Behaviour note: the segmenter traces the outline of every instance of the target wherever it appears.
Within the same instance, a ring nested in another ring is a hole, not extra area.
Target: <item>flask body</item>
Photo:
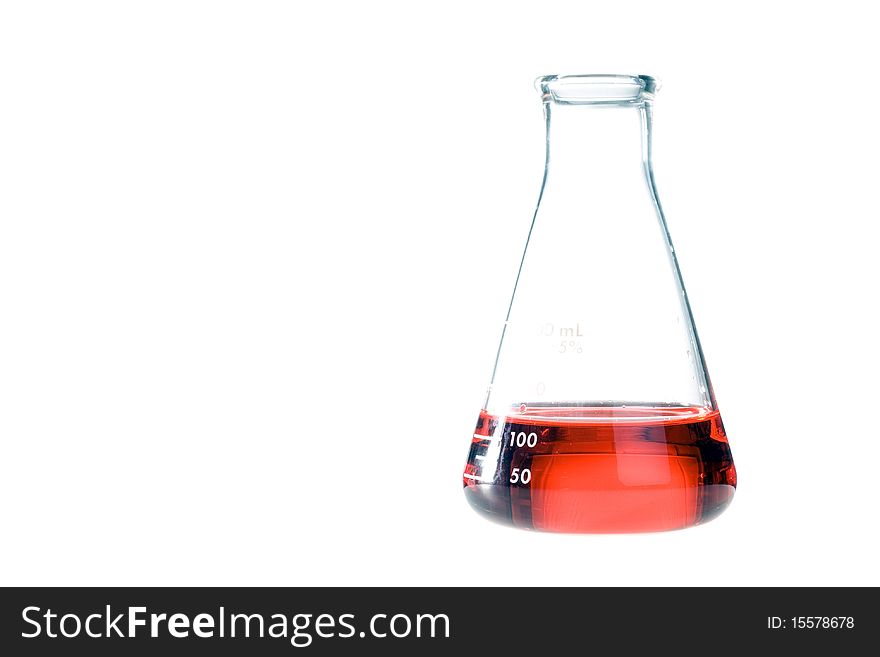
[[[588,76],[545,76],[538,81],[547,129],[547,156],[541,194],[521,261],[490,384],[473,436],[463,477],[466,498],[475,509],[491,519],[527,529],[594,533],[656,531],[689,527],[715,517],[729,504],[736,486],[736,474],[727,438],[715,401],[678,264],[654,184],[651,156],[652,105],[657,83],[647,76]]]

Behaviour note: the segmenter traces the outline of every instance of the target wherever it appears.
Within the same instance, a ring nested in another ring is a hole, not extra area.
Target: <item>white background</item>
[[[0,576],[2,584],[231,585],[631,585],[878,585],[878,346],[878,46],[869,4],[604,2],[458,3],[9,2],[0,13]],[[533,77],[566,72],[646,73],[665,82],[656,103],[655,164],[659,186],[740,475],[735,503],[721,518],[705,526],[667,534],[623,536],[543,535],[494,526],[472,512],[461,495],[461,473],[543,169],[543,125]]]

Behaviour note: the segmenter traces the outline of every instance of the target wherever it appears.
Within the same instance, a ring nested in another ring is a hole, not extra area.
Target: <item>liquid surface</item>
[[[579,533],[627,533],[678,529],[706,522],[721,513],[730,504],[736,485],[736,472],[719,413],[705,408],[662,405],[597,405],[583,406],[545,405],[519,407],[505,417],[480,412],[463,478],[465,495],[474,509],[493,520],[525,529]]]

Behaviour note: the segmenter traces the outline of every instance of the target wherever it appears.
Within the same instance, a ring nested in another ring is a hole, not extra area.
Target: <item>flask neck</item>
[[[623,105],[566,105],[549,102],[544,104],[547,123],[547,182],[555,188],[588,190],[593,195],[620,189],[621,181],[643,184],[645,168],[650,163],[650,103]]]

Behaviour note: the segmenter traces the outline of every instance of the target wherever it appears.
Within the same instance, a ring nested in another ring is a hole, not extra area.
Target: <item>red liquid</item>
[[[700,524],[717,516],[730,504],[736,485],[736,472],[719,412],[697,407],[628,405],[558,406],[532,406],[504,417],[480,413],[464,474],[464,488],[467,499],[476,510],[491,519],[526,529],[579,533],[615,533],[664,531]]]

